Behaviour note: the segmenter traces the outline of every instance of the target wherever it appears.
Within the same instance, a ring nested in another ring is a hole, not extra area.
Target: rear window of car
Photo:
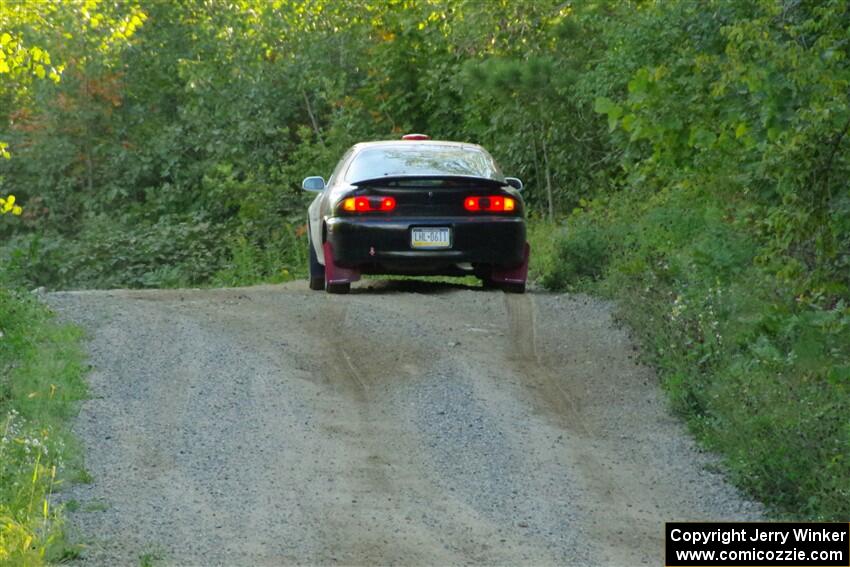
[[[463,176],[489,178],[503,181],[504,178],[493,159],[487,152],[475,147],[424,145],[418,145],[369,148],[360,151],[353,159],[345,175],[346,180],[351,183],[371,179],[394,176]]]

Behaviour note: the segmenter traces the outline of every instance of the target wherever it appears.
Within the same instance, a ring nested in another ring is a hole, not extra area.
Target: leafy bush
[[[8,258],[5,270],[5,281],[24,286],[45,285],[58,288],[169,287],[195,285],[209,281],[223,261],[225,251],[220,248],[224,227],[217,227],[201,218],[164,218],[153,224],[141,224],[125,227],[106,217],[98,217],[90,221],[75,239],[57,233],[35,234],[18,237],[6,251]]]
[[[567,226],[555,240],[554,254],[557,259],[542,275],[541,282],[547,288],[560,290],[573,289],[582,285],[600,279],[608,265],[611,249],[611,234],[608,230],[583,221],[582,217],[577,217],[574,222],[568,222]]]

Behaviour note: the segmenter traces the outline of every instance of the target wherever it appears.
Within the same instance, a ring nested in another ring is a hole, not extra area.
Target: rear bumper
[[[526,229],[524,219],[520,217],[466,217],[384,218],[366,217],[362,218],[334,217],[328,219],[326,241],[330,244],[334,263],[340,266],[361,269],[365,272],[380,273],[439,273],[451,266],[465,263],[505,268],[517,267],[523,263],[526,238]],[[432,250],[416,250],[411,247],[411,229],[417,227],[450,227],[452,237],[452,247],[448,249]]]

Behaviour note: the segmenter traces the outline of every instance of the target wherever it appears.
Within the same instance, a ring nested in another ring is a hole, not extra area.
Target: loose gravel
[[[612,305],[584,296],[533,293],[521,296],[446,284],[373,281],[360,283],[347,297],[310,292],[303,283],[220,290],[53,292],[46,300],[64,316],[84,326],[90,334],[91,394],[76,423],[94,482],[65,489],[63,496],[81,503],[70,524],[87,545],[82,562],[95,565],[137,565],[144,554],[160,557],[165,565],[404,564],[660,565],[664,520],[749,520],[761,518],[761,507],[742,498],[717,472],[717,460],[699,450],[668,411],[654,374],[639,364],[629,335],[612,322]]]

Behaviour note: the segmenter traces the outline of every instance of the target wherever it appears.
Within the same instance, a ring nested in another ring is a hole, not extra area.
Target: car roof
[[[432,146],[444,148],[449,147],[453,147],[459,149],[486,151],[483,147],[477,144],[463,142],[436,140],[382,140],[380,141],[362,142],[354,145],[352,149],[359,150],[377,148],[402,147],[408,147],[415,146],[419,147],[428,146]]]

